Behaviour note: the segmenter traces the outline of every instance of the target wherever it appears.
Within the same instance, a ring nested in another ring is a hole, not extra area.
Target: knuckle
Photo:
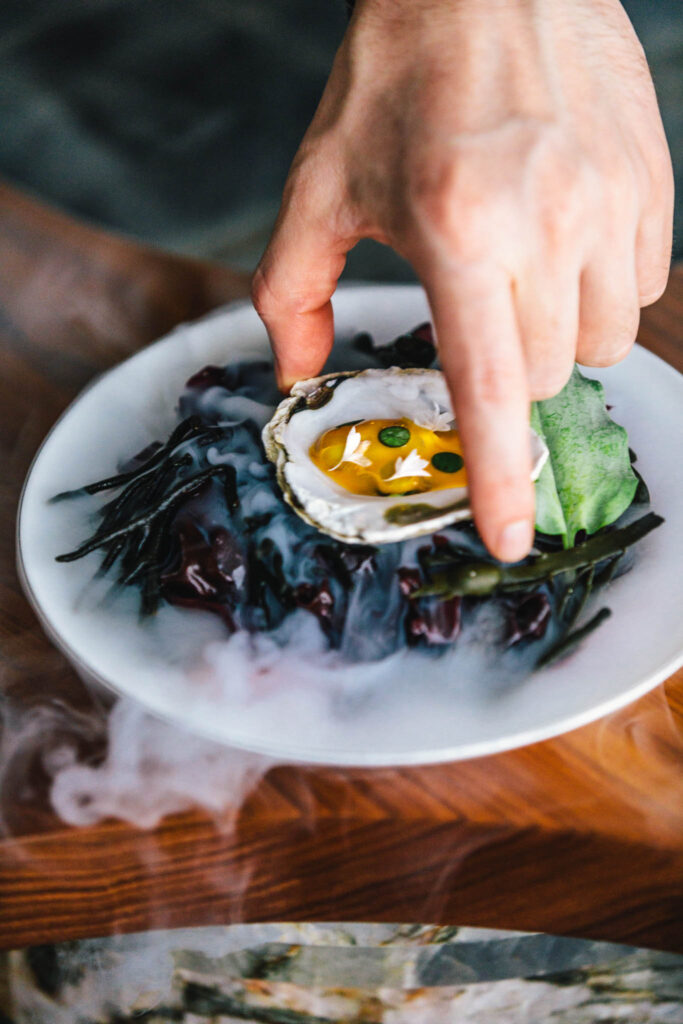
[[[633,346],[633,341],[631,341],[621,347],[607,348],[604,346],[598,349],[591,347],[585,350],[583,346],[580,347],[577,356],[577,361],[582,365],[595,368],[604,368],[609,367],[623,360],[628,354]]]
[[[610,366],[624,359],[635,343],[639,322],[639,308],[636,313],[604,330],[590,329],[582,330],[579,341],[578,350],[578,361],[587,366],[600,367]]]
[[[291,287],[284,289],[281,281],[276,287],[268,270],[260,266],[255,272],[252,279],[250,292],[252,302],[256,311],[263,321],[267,324],[281,314],[295,315],[307,311],[310,306],[307,295],[302,294]]]
[[[251,280],[250,293],[252,303],[256,311],[261,318],[265,320],[275,305],[273,294],[268,283],[265,271],[259,266],[256,270]]]
[[[591,180],[588,184],[583,178],[573,177],[542,204],[542,218],[541,227],[548,252],[566,251],[568,244],[578,244],[579,239],[583,237],[592,214],[598,204],[596,200],[597,184]]]
[[[650,140],[647,149],[647,160],[649,175],[650,190],[659,196],[667,196],[674,193],[674,172],[669,148],[665,137],[657,133],[654,138]]]
[[[604,173],[605,188],[603,190],[609,204],[609,209],[612,217],[618,217],[619,221],[623,223],[627,211],[631,211],[636,214],[639,204],[639,187],[637,170],[631,160],[626,158],[624,153],[610,162]]]
[[[639,302],[641,307],[647,306],[659,300],[665,292],[668,282],[670,266],[668,260],[666,266],[648,276],[647,280],[643,281],[639,288]]]
[[[583,203],[583,197],[576,178],[563,176],[564,180],[556,180],[551,183],[546,182],[544,188],[539,197],[538,209],[542,224],[546,234],[552,238],[564,236],[570,232],[578,220]]]
[[[532,367],[529,372],[529,385],[531,399],[535,401],[547,399],[555,396],[562,390],[569,379],[572,371],[573,362],[567,366],[564,362],[557,364],[553,363],[545,366]]]
[[[312,150],[303,144],[295,155],[283,188],[283,194],[285,202],[290,201],[295,196],[304,195],[317,188],[321,180],[321,161],[317,150]],[[322,181],[326,180],[326,176],[322,174]]]
[[[471,401],[474,405],[500,407],[510,398],[510,381],[512,376],[500,362],[487,359],[480,359],[476,365],[470,368],[468,379],[468,389]]]
[[[481,243],[487,237],[491,206],[495,200],[493,196],[476,187],[458,161],[454,160],[436,171],[430,169],[413,177],[408,188],[410,215],[419,232],[428,236],[434,236],[447,244],[453,257],[464,262],[479,258],[486,247]]]
[[[636,263],[637,269],[639,306],[643,307],[657,301],[663,294],[667,287],[671,266],[672,237],[670,235],[666,240],[659,243],[652,243],[647,240],[641,241],[638,246]]]
[[[590,163],[573,152],[568,152],[565,145],[552,141],[542,146],[534,163],[531,182],[536,214],[546,245],[551,246],[566,242],[585,221],[587,212],[594,206],[599,185],[597,173]]]
[[[275,284],[268,270],[260,267],[255,271],[251,284],[251,299],[257,313],[267,325],[284,316],[289,317],[302,316],[318,309],[327,299],[333,288],[333,281],[328,292],[328,281],[324,278],[313,281],[299,280],[295,278],[279,278]]]
[[[268,276],[267,272],[257,270],[252,280],[251,291],[251,297],[254,307],[259,315],[266,323],[280,314],[285,314],[294,316],[307,313],[316,306],[316,297],[311,290],[295,290],[292,286],[285,291],[278,291],[273,285]]]
[[[638,332],[640,321],[640,307],[634,296],[634,301],[625,307],[620,317],[615,324],[611,335],[612,339],[612,347],[616,352],[629,347],[634,343]]]

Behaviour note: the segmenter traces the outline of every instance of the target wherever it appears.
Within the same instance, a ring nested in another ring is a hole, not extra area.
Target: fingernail
[[[506,562],[514,562],[523,558],[528,554],[533,542],[533,525],[529,520],[525,519],[507,524],[500,533],[497,549],[497,554],[499,559]]]

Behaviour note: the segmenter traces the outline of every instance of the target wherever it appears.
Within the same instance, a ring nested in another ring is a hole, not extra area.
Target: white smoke
[[[80,764],[74,746],[63,745],[52,750],[44,759],[45,767],[53,777],[50,798],[55,811],[64,821],[77,826],[89,825],[109,817],[123,819],[142,828],[153,828],[165,817],[197,806],[220,819],[227,826],[239,810],[245,797],[271,765],[269,759],[243,751],[237,751],[194,735],[148,714],[132,700],[122,698],[114,707],[108,722],[108,743],[105,759],[98,765]]]

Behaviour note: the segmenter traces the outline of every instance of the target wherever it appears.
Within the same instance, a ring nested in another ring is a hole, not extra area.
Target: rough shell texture
[[[309,454],[310,447],[325,430],[355,420],[408,417],[419,424],[437,413],[452,412],[447,386],[442,371],[427,369],[401,369],[394,367],[325,375],[297,383],[288,398],[281,402],[262,434],[266,454],[276,467],[278,481],[285,498],[301,517],[322,531],[344,542],[390,543],[434,532],[456,521],[471,517],[467,488],[460,487],[410,495],[370,496],[351,494],[314,465]],[[532,479],[536,479],[547,457],[547,449],[539,437],[530,429],[533,468]]]

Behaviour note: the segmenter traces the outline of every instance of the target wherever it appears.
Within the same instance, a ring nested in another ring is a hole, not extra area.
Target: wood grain
[[[51,648],[21,594],[14,571],[13,524],[19,488],[36,447],[55,418],[88,378],[179,322],[245,292],[245,279],[221,268],[147,249],[75,222],[7,188],[0,188],[0,452],[4,469],[0,493],[0,669],[5,769],[0,786],[0,948],[150,928],[255,920],[362,920],[436,922],[540,930],[645,944],[683,952],[683,672],[624,710],[558,739],[501,755],[450,765],[398,770],[346,771],[282,767],[271,770],[242,805],[217,819],[196,811],[166,819],[156,830],[139,831],[117,821],[80,829],[64,827],[50,811],[38,740],[28,729],[19,736],[17,724],[49,705],[53,733],[68,735],[76,722],[90,757],[101,756],[106,705],[83,688],[59,654]],[[640,342],[682,369],[683,268],[675,270],[665,297],[643,314]]]

